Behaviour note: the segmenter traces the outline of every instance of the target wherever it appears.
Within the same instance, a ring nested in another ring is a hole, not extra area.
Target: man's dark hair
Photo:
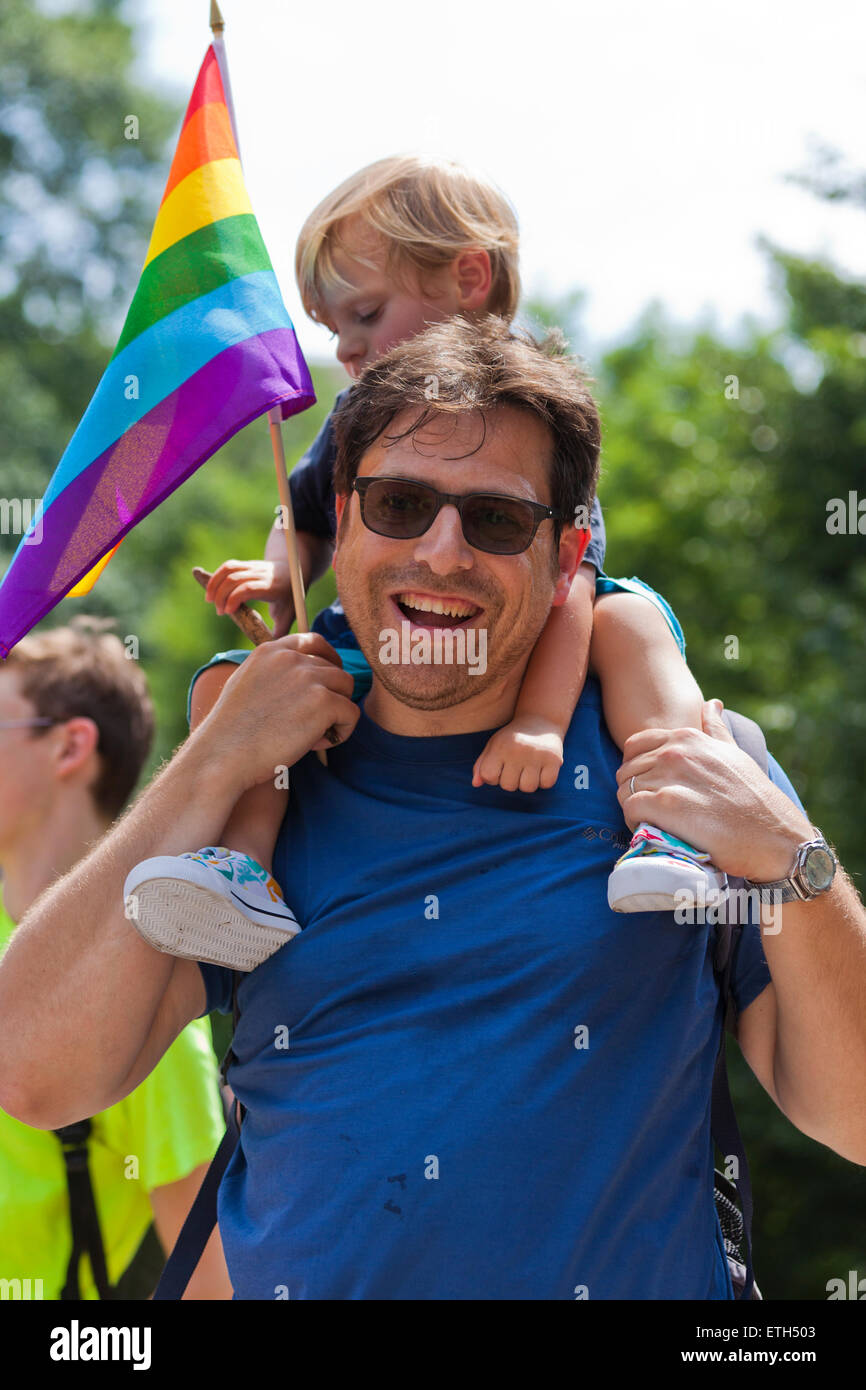
[[[393,442],[415,433],[438,414],[486,413],[502,405],[534,413],[551,431],[553,448],[550,466],[551,506],[571,519],[579,506],[591,508],[598,479],[601,428],[598,411],[583,370],[567,353],[565,339],[554,329],[539,343],[527,332],[513,331],[500,317],[489,315],[474,323],[459,315],[432,326],[371,363],[345,397],[333,418],[337,450],[334,472],[335,492],[349,493],[365,452],[382,436],[398,413],[418,407],[418,417],[405,432],[386,436]],[[562,523],[554,524],[554,540],[558,543]]]
[[[64,721],[80,715],[90,717],[97,724],[100,771],[90,790],[99,813],[113,820],[122,810],[136,784],[151,747],[155,729],[154,710],[144,675],[135,659],[130,659],[118,636],[108,630],[114,620],[79,614],[66,626],[28,634],[12,650],[0,669],[15,671],[21,694],[32,702],[38,716]],[[48,731],[33,729],[34,737]]]

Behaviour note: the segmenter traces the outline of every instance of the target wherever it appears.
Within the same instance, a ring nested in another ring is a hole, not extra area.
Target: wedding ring
[[[635,777],[633,774],[630,779],[629,790],[630,788],[630,794],[633,795],[635,794],[635,787],[634,785],[635,781]]]

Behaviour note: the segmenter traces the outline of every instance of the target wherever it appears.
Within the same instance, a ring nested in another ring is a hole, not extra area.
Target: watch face
[[[822,892],[828,887],[834,877],[835,869],[835,863],[831,854],[825,848],[815,847],[806,853],[802,867],[802,875],[810,890],[814,892]]]

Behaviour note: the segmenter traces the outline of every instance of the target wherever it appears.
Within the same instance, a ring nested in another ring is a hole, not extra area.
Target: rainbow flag
[[[221,39],[209,47],[193,90],[142,272],[119,342],[86,412],[64,454],[0,584],[0,656],[5,658],[18,640],[67,594],[87,592],[123,537],[245,424],[279,405],[283,419],[315,403],[312,383],[245,190],[235,135]]]

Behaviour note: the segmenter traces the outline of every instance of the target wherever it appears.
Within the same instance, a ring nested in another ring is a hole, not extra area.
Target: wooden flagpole
[[[281,528],[285,535],[292,591],[298,632],[305,633],[309,631],[304,585],[299,559],[295,526],[281,428],[281,408],[277,406],[268,412],[268,418],[281,507]]]
[[[308,633],[310,629],[307,612],[303,578],[299,560],[296,533],[281,430],[282,416],[280,406],[275,406],[268,414],[271,440],[281,507],[281,525],[285,538],[297,629],[298,633]],[[220,60],[224,88],[236,145],[238,137],[235,125],[233,107],[222,50],[224,22],[217,0],[211,0],[209,22]],[[331,727],[325,734],[334,744],[340,741]],[[317,750],[317,755],[323,766],[327,766],[327,758],[324,750]]]
[[[285,538],[297,629],[299,633],[309,632],[309,626],[303,580],[299,559],[295,526],[281,428],[281,410],[279,405],[268,412],[268,416],[281,510],[281,525]],[[327,757],[325,751],[320,749],[317,753],[320,763],[327,768]],[[332,725],[326,732],[326,736],[335,742],[339,742]]]

